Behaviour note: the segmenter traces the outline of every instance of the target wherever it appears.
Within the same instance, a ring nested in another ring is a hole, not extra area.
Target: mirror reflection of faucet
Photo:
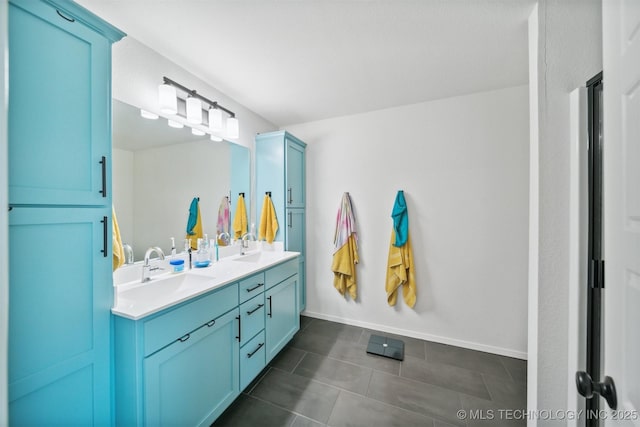
[[[142,269],[142,277],[141,282],[143,283],[147,282],[151,280],[150,275],[150,271],[162,270],[162,268],[157,266],[151,267],[150,262],[150,258],[151,254],[155,252],[158,256],[160,260],[164,260],[165,256],[161,248],[157,247],[149,247],[145,253],[144,259],[144,263]]]
[[[242,237],[240,243],[240,255],[245,255],[246,251],[249,247],[249,239],[253,237],[253,241],[257,241],[256,235],[250,232],[246,232]]]

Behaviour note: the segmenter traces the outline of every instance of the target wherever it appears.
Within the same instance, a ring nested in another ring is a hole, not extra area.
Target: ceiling
[[[527,18],[536,0],[152,0],[76,0],[81,4],[139,41],[163,55],[278,126],[295,124],[524,84],[528,82]]]

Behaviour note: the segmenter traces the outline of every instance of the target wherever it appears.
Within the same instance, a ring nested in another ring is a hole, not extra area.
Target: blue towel
[[[408,236],[408,230],[409,224],[408,213],[403,191],[399,190],[396,197],[395,202],[391,216],[394,222],[393,226],[395,233],[395,239],[394,246],[401,247],[407,242]]]
[[[186,231],[188,235],[195,235],[194,228],[197,222],[198,214],[198,205],[199,199],[196,197],[194,197],[190,205],[189,214]]]

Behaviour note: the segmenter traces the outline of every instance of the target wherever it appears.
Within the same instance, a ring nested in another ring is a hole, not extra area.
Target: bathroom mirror
[[[175,238],[177,253],[183,250],[190,203],[194,197],[198,197],[203,230],[212,239],[216,234],[219,209],[225,197],[230,197],[230,219],[232,223],[239,192],[245,193],[245,204],[249,215],[250,156],[248,148],[226,141],[216,142],[205,136],[192,135],[190,128],[186,127],[180,129],[169,127],[166,119],[161,117],[155,120],[142,118],[138,108],[114,99],[113,104],[113,147],[112,164],[113,202],[122,240],[132,247],[136,261],[143,259],[146,248],[158,245],[167,255],[171,253],[171,237]]]

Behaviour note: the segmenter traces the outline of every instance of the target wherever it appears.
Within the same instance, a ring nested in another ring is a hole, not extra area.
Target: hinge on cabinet
[[[605,269],[605,265],[604,260],[591,260],[591,266],[590,264],[591,272],[591,277],[593,278],[592,285],[593,288],[598,288],[603,289],[605,286],[605,279],[604,275]]]

